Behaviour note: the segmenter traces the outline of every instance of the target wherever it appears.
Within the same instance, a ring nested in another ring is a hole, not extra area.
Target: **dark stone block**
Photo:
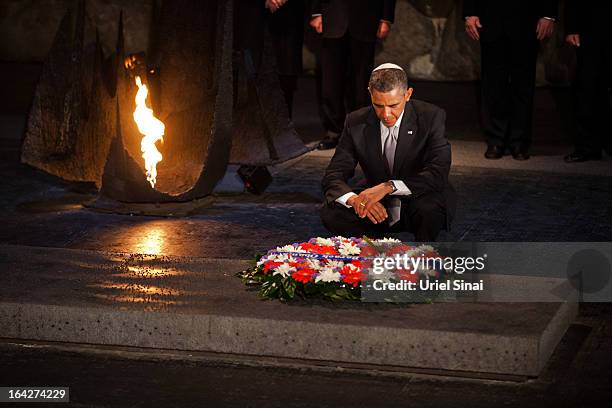
[[[133,67],[126,67],[122,15],[120,19],[115,54],[105,61],[98,35],[94,45],[85,45],[85,2],[80,0],[76,13],[69,11],[61,24],[43,70],[30,116],[21,160],[66,180],[95,182],[103,196],[120,201],[136,203],[194,200],[210,194],[225,172],[231,153],[232,161],[244,164],[265,165],[293,158],[307,150],[290,122],[275,68],[273,51],[268,40],[263,55],[265,62],[254,72],[241,60],[233,78],[233,1],[164,1],[160,9],[153,7],[149,55],[140,54]],[[148,104],[165,126],[164,142],[156,144],[164,159],[157,165],[157,182],[153,188],[147,183],[141,149],[142,138],[133,117],[137,87],[134,79],[137,74],[149,88]],[[234,78],[241,93],[234,98]]]
[[[84,2],[80,1],[76,13],[68,11],[63,20],[55,37],[52,48],[43,67],[31,109],[22,150],[21,161],[67,180],[93,182],[100,186],[103,169],[110,143],[115,132],[114,101],[105,88],[101,45],[97,36],[95,43],[85,48],[83,42],[86,21]]]
[[[118,70],[117,89],[119,124],[116,141],[108,159],[101,193],[117,200],[130,202],[167,201],[184,201],[208,195],[225,172],[231,142],[232,100],[231,61],[231,1],[216,2],[171,1],[163,4],[157,25],[158,29],[148,61],[154,65],[155,77],[150,76],[150,87],[154,93],[153,106],[160,108],[154,113],[166,126],[163,144],[157,145],[164,158],[157,166],[158,174],[155,190],[147,183],[140,148],[141,136],[133,119],[134,99],[137,90],[132,72],[122,68]],[[118,41],[117,55],[122,55],[123,45]]]
[[[281,90],[277,72],[276,59],[271,40],[262,24],[264,32],[261,37],[263,42],[259,47],[245,48],[237,47],[234,56],[234,122],[230,163],[246,165],[269,165],[296,157],[310,150],[303,143],[290,120],[283,94]]]

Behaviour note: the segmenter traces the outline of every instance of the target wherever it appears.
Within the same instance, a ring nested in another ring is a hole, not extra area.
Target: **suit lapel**
[[[406,105],[404,115],[400,127],[394,160],[393,173],[393,177],[398,177],[402,165],[405,161],[408,154],[411,150],[411,146],[416,142],[416,138],[418,131],[418,126],[417,115],[411,102],[409,101]]]

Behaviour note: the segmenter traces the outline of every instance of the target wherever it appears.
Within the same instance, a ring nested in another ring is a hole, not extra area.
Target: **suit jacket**
[[[290,0],[274,13],[266,12],[268,19],[268,27],[271,35],[273,47],[277,57],[277,65],[278,73],[282,75],[299,75],[303,73],[302,58],[302,51],[305,21],[305,0]]]
[[[313,0],[311,4],[311,14],[322,14],[323,18],[323,38],[340,38],[344,36],[347,31],[354,38],[361,41],[370,42],[376,41],[376,35],[380,20],[385,20],[390,22],[394,22],[395,0]]]
[[[274,13],[270,13],[265,7],[265,0],[235,0],[233,8],[234,14],[234,30],[233,34],[234,50],[249,51],[256,71],[260,71],[262,58],[264,62],[268,56],[266,41],[272,40],[272,48],[276,56],[276,67],[280,75],[297,75],[302,73],[302,50],[304,26],[305,0],[291,0]],[[269,36],[266,35],[266,26],[269,30]]]
[[[454,214],[456,206],[456,198],[454,190],[448,180],[451,161],[451,147],[445,135],[445,111],[437,106],[419,100],[410,100],[406,105],[398,137],[392,174],[388,174],[383,161],[380,128],[380,123],[372,107],[366,107],[348,114],[336,151],[327,168],[322,182],[322,186],[327,202],[331,203],[341,196],[354,190],[346,183],[353,176],[357,163],[361,166],[365,176],[368,188],[391,179],[403,181],[413,194],[409,197],[415,198],[427,193],[436,192],[441,193],[444,198],[448,224]]]
[[[567,0],[565,3],[565,35],[576,34],[583,36],[593,35],[610,37],[608,25],[611,13],[612,13],[612,5],[610,1],[606,1],[582,0],[579,2],[575,0]]]
[[[536,40],[536,35],[535,31],[538,20],[543,17],[557,18],[558,12],[558,0],[464,0],[463,16],[478,16],[483,27],[480,32],[482,41],[494,41],[503,34],[507,35],[513,39],[527,39]]]

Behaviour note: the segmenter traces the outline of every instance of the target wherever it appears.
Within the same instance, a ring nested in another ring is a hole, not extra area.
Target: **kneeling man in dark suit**
[[[353,112],[347,116],[342,134],[334,155],[326,170],[322,185],[326,200],[321,215],[323,223],[332,233],[348,236],[379,236],[389,232],[409,231],[414,233],[417,241],[434,241],[442,228],[448,229],[456,208],[456,195],[448,180],[451,161],[451,147],[445,135],[445,111],[429,103],[411,99],[413,88],[408,87],[406,74],[402,68],[394,64],[385,63],[374,69],[368,82],[372,105]],[[368,187],[361,191],[352,189],[347,183],[354,174],[357,163],[362,167]]]

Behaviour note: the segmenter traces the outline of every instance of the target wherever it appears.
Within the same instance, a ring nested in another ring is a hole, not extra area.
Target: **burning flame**
[[[158,150],[156,146],[157,141],[163,141],[163,137],[165,129],[164,123],[154,116],[154,111],[146,106],[146,99],[148,95],[148,87],[142,83],[140,76],[136,76],[135,81],[138,87],[138,91],[135,98],[136,107],[133,116],[139,131],[143,136],[141,143],[142,156],[144,159],[147,179],[153,188],[155,186],[157,174],[157,165],[162,159],[162,155]]]

